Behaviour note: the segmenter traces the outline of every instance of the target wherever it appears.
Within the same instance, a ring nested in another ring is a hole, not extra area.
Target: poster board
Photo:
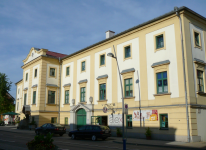
[[[140,115],[140,110],[134,110],[133,113],[133,121],[140,121],[140,118],[142,121],[144,117],[144,121],[158,121],[158,111],[156,110],[141,110],[141,114]]]

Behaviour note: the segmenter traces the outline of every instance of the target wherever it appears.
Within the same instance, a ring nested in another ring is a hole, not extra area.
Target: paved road
[[[109,138],[104,141],[100,140],[94,141],[89,140],[91,139],[83,139],[71,140],[71,138],[69,138],[67,134],[64,134],[61,138],[58,134],[53,136],[54,142],[61,150],[107,150],[121,150],[122,148],[122,144],[112,142],[115,140],[111,137]],[[0,131],[0,150],[27,150],[26,143],[34,138],[35,134],[33,133],[17,133],[5,131]],[[156,146],[147,146],[131,145],[127,145],[127,149],[130,150],[173,150],[173,149],[178,150],[189,149],[187,148],[175,148]]]

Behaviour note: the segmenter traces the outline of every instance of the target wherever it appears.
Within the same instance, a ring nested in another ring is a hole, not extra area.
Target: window
[[[68,71],[70,71],[70,67],[66,67],[66,76],[68,76],[70,72]]]
[[[65,104],[69,104],[69,90],[66,90],[65,93]]]
[[[105,54],[104,54],[100,56],[100,66],[105,65]]]
[[[37,77],[37,69],[35,69],[35,72],[34,77]]]
[[[127,58],[131,57],[131,53],[130,46],[126,46],[128,47],[125,47],[125,58]]]
[[[84,71],[85,71],[85,61],[83,61],[82,64],[81,70]]]
[[[200,43],[200,34],[196,32],[194,32],[195,44],[197,46],[201,46]]]
[[[18,91],[18,95],[20,91],[20,90],[19,88]]]
[[[18,112],[19,103],[18,101],[17,104],[17,110]]]
[[[68,117],[65,117],[65,125],[68,125]]]
[[[203,71],[197,70],[197,79],[198,91],[203,92],[204,92],[204,86],[203,75]]]
[[[156,36],[156,49],[158,49],[164,47],[164,41],[163,34]]]
[[[133,95],[133,91],[132,78],[128,79],[123,80],[126,82],[124,83],[125,87],[124,86],[125,89],[125,97],[132,97]]]
[[[50,75],[51,77],[55,77],[55,68],[50,68]]]
[[[33,91],[33,104],[37,103],[36,102],[36,91]]]
[[[126,127],[128,128],[132,128],[132,115],[126,115]]]
[[[85,130],[86,126],[83,126],[79,128],[79,131],[81,131]]]
[[[98,85],[100,86],[100,100],[105,100],[106,98],[106,84],[102,84]]]
[[[51,119],[51,123],[57,123],[57,117],[52,117]]]
[[[168,129],[168,114],[160,114],[160,129]]]
[[[51,104],[55,104],[55,91],[48,91],[48,103]]]
[[[28,81],[28,73],[26,73],[26,81]]]
[[[32,122],[34,122],[35,118],[36,117],[32,116]]]
[[[27,93],[25,93],[24,96],[24,105],[26,105],[26,103]]]
[[[81,102],[85,102],[85,89],[87,88],[83,87],[79,90],[81,90],[80,93],[81,91],[80,96],[80,100]]]
[[[167,76],[167,72],[160,72],[162,73],[157,73],[157,93],[168,93],[168,89]]]

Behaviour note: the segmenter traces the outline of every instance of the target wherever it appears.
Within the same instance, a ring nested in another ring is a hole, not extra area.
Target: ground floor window
[[[126,127],[128,128],[132,128],[132,115],[127,115],[126,118]]]
[[[65,117],[65,125],[68,125],[68,117]]]
[[[32,116],[32,122],[34,122],[35,118],[36,117]]]
[[[168,114],[160,114],[160,129],[168,129]]]
[[[57,123],[57,117],[52,117],[51,119],[51,123]]]

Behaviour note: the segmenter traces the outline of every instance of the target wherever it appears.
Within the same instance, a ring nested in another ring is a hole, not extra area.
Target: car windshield
[[[110,128],[106,126],[100,126],[100,128],[104,130],[108,130]]]
[[[57,123],[52,124],[57,127],[63,127],[63,126]]]

